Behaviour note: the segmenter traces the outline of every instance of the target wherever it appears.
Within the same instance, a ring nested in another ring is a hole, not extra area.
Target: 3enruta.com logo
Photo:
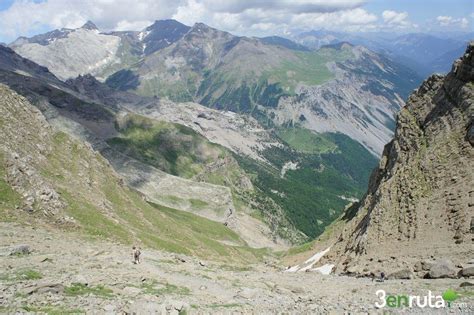
[[[386,307],[393,308],[399,308],[406,307],[411,308],[415,307],[420,308],[439,308],[452,307],[455,300],[459,299],[459,294],[451,288],[445,291],[440,295],[436,295],[429,289],[425,295],[417,295],[401,294],[397,295],[387,294],[385,290],[381,289],[376,291],[376,295],[378,299],[378,301],[374,303],[377,308],[382,308]],[[455,306],[462,306],[457,304],[461,304],[457,302]]]

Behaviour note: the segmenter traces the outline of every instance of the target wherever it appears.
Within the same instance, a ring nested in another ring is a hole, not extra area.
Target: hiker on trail
[[[381,272],[381,274],[380,278],[381,282],[384,282],[385,278],[385,273],[383,272]]]
[[[139,248],[135,246],[133,246],[132,251],[133,249],[132,253],[133,259],[133,263],[136,264],[140,263],[140,257],[141,253]]]

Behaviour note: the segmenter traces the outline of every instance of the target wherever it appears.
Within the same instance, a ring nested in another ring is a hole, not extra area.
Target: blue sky
[[[14,0],[1,0],[0,3],[0,11],[3,10],[7,9],[16,1]],[[32,0],[31,2],[39,3],[40,2],[44,2],[47,0]]]
[[[425,20],[436,18],[438,16],[451,16],[459,18],[468,17],[470,13],[473,13],[474,9],[474,1],[470,0],[397,0],[393,1],[381,0],[373,0],[367,2],[366,7],[369,11],[376,13],[381,13],[383,11],[388,9],[398,11],[407,11],[412,19],[420,24]]]
[[[4,0],[0,2],[0,10],[4,10],[8,8],[13,2],[13,0]]]
[[[173,18],[190,25],[200,21],[217,28],[229,31],[236,34],[260,36],[269,35],[289,35],[297,30],[324,29],[353,32],[373,32],[380,31],[397,33],[420,32],[438,33],[443,32],[474,32],[474,0],[276,0],[272,1],[264,0],[129,0],[0,0],[0,41],[9,43],[20,36],[30,36],[61,27],[74,28],[80,26],[90,19],[102,30],[140,30],[158,19]]]

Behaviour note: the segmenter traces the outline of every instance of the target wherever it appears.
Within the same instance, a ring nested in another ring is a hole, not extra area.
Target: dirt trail
[[[51,312],[66,313],[70,311],[93,313],[129,313],[146,314],[213,313],[252,313],[257,314],[280,313],[312,313],[375,312],[376,291],[382,288],[393,294],[409,294],[426,295],[428,289],[439,295],[448,288],[458,289],[464,279],[422,280],[394,280],[381,283],[366,279],[332,276],[324,276],[314,272],[283,273],[283,267],[271,262],[259,265],[237,266],[216,262],[200,261],[194,258],[159,251],[143,249],[143,262],[137,265],[132,264],[131,247],[104,241],[90,240],[76,234],[23,226],[9,223],[0,223],[0,248],[27,243],[33,251],[28,255],[0,256],[0,313],[33,312]],[[456,301],[467,304],[452,308],[449,312],[466,313],[474,311],[471,286],[468,295]]]

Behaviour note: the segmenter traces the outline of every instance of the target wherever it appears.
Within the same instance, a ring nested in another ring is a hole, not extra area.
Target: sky
[[[202,22],[219,29],[228,31],[237,35],[258,36],[278,35],[287,37],[297,32],[323,28],[329,30],[349,32],[435,33],[464,32],[474,32],[474,0],[468,0],[131,0],[0,0],[0,42],[8,43],[21,36],[31,36],[60,28],[78,28],[90,19],[103,31],[120,30],[141,30],[159,19],[175,19],[187,25],[192,25],[197,22]]]

